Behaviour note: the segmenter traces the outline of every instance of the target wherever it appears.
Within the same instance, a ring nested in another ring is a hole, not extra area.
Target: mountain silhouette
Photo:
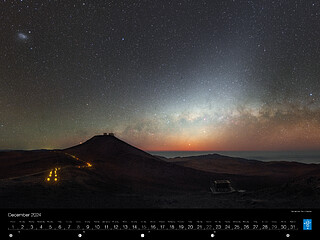
[[[63,150],[66,152],[73,153],[80,157],[97,162],[98,161],[104,161],[108,158],[112,158],[121,156],[126,155],[133,155],[145,158],[145,157],[149,158],[153,158],[155,160],[159,160],[159,159],[131,145],[119,139],[114,136],[106,135],[97,135],[83,143]]]
[[[63,150],[64,152],[76,156],[82,160],[87,161],[92,163],[96,173],[116,184],[138,191],[154,190],[158,191],[177,190],[207,190],[209,185],[210,179],[212,174],[166,162],[139,149],[113,136],[105,135],[98,135],[81,144]]]

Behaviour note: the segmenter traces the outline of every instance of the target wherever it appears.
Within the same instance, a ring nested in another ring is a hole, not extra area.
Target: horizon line
[[[146,150],[140,149],[147,152],[282,152],[299,151],[320,151],[320,149],[315,149],[291,150]]]

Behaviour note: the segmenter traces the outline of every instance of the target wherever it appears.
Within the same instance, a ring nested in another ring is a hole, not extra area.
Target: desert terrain
[[[57,150],[19,151],[6,151],[0,152],[0,200],[1,208],[320,208],[320,164],[305,164],[294,162],[264,162],[239,158],[235,158],[214,154],[201,156],[169,159],[151,155],[113,136],[105,135],[98,135],[81,144],[70,148]],[[232,193],[212,194],[210,190],[210,186],[213,180],[229,180],[236,191]]]

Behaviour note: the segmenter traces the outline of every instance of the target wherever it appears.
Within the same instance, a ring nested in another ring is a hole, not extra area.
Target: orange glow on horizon
[[[310,133],[308,137],[299,131],[294,132],[294,130],[288,133],[287,136],[280,136],[271,133],[267,136],[246,136],[240,135],[233,138],[229,136],[222,136],[218,139],[214,138],[198,139],[176,139],[174,140],[168,139],[168,141],[162,140],[167,144],[163,144],[160,142],[145,142],[141,141],[137,147],[146,151],[292,151],[315,150],[320,150],[320,137]]]

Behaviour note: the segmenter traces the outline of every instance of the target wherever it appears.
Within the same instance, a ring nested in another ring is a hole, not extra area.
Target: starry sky
[[[113,131],[116,136],[144,150],[188,150],[192,151],[217,150],[320,150],[320,2],[315,0],[229,0],[191,0],[187,1],[177,0],[88,1],[84,0],[63,1],[1,0],[0,5],[0,149],[15,149],[66,148],[84,141],[94,135]]]

